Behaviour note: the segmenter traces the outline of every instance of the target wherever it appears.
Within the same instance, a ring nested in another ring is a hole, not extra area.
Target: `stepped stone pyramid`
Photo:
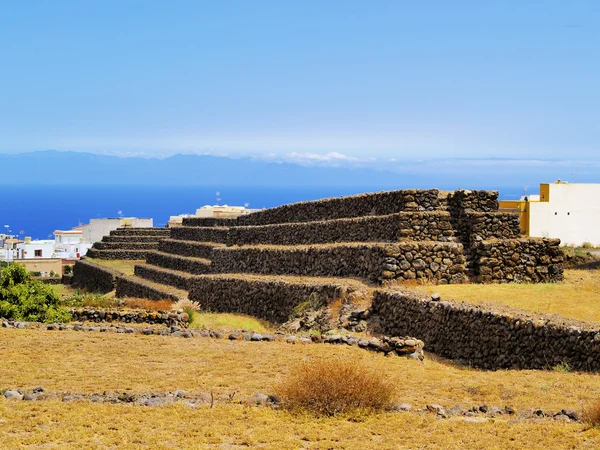
[[[411,280],[443,283],[527,281],[525,282],[561,281],[563,256],[557,239],[521,238],[518,214],[498,212],[498,193],[493,191],[464,191],[446,192],[433,189],[391,191],[291,204],[256,212],[236,219],[184,218],[182,226],[171,229],[168,237],[159,240],[156,250],[147,249],[146,263],[135,266],[135,277],[120,277],[117,283],[117,296],[152,298],[188,298],[199,301],[206,310],[247,313],[275,322],[286,322],[293,308],[315,296],[326,302],[367,292],[375,285],[390,284]],[[106,245],[122,237],[119,230],[107,238]]]
[[[142,260],[146,259],[150,251],[158,249],[160,239],[169,237],[171,231],[166,228],[133,228],[129,227],[112,230],[108,236],[104,236],[100,242],[95,242],[92,248],[87,251],[87,256],[91,258],[115,260],[121,260],[125,259],[136,260]]]

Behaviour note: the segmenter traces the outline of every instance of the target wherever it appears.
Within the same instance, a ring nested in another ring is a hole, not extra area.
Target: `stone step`
[[[134,271],[135,276],[152,282],[177,288],[177,289],[188,290],[190,280],[193,275],[182,271],[164,268],[149,264],[141,264],[135,266]]]
[[[251,273],[269,275],[292,275],[297,276],[358,278],[373,282],[382,282],[388,280],[406,281],[416,279],[447,284],[466,282],[465,260],[462,245],[456,243],[424,241],[402,241],[397,243],[345,243],[302,246],[251,246],[214,248],[212,266],[215,273]]]
[[[94,249],[103,250],[120,250],[124,249],[141,250],[156,250],[159,246],[159,242],[96,242],[93,246]]]
[[[102,242],[112,243],[121,242],[140,242],[138,243],[147,242],[158,242],[163,238],[159,236],[133,235],[128,235],[126,236],[105,236],[102,238]]]
[[[284,245],[297,245],[320,244],[343,242],[397,242],[401,240],[422,240],[446,242],[455,241],[454,233],[450,214],[446,211],[418,211],[414,212],[403,212],[386,215],[376,215],[364,217],[335,219],[320,221],[286,223],[255,226],[239,226],[229,228],[227,245],[250,245],[261,244]]]
[[[199,227],[179,226],[171,229],[171,239],[190,241],[205,242],[227,243],[229,227]]]
[[[150,250],[124,249],[117,249],[103,250],[92,248],[87,251],[86,256],[92,258],[98,259],[113,260],[145,260]]]
[[[136,298],[144,298],[154,300],[169,300],[176,301],[188,299],[187,291],[170,286],[154,282],[138,277],[120,276],[117,281],[116,296],[119,298],[125,297]]]
[[[295,308],[301,305],[311,306],[317,308],[336,300],[357,300],[364,297],[366,300],[370,295],[370,288],[359,281],[350,279],[336,278],[301,277],[283,276],[266,276],[242,274],[212,274],[195,276],[190,279],[189,299],[200,302],[204,310],[220,312],[243,313],[264,319],[274,323],[283,323],[287,321]]]
[[[262,225],[280,223],[319,221],[353,217],[359,217],[390,214],[407,211],[431,211],[442,207],[440,193],[437,188],[428,190],[402,190],[361,194],[352,196],[333,198],[289,204],[248,214],[238,218],[238,225]]]
[[[204,274],[214,272],[210,259],[190,257],[156,251],[150,251],[147,256],[147,263],[153,265],[165,268],[186,272],[192,274]]]
[[[179,240],[168,238],[160,241],[158,245],[158,250],[162,252],[181,255],[184,256],[200,258],[212,259],[213,249],[216,247],[222,247],[226,244],[220,243]]]
[[[128,236],[132,235],[143,236],[155,236],[168,237],[170,234],[170,228],[118,228],[118,229],[110,231],[110,236]]]

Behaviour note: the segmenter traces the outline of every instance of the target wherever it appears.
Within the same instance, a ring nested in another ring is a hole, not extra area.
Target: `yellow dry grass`
[[[527,408],[558,409],[567,408],[580,409],[585,404],[600,397],[600,375],[585,373],[563,373],[556,371],[504,371],[488,372],[456,366],[429,355],[425,363],[373,353],[354,347],[319,344],[293,345],[282,342],[254,342],[218,340],[206,338],[184,339],[165,336],[153,336],[57,331],[0,329],[0,372],[1,388],[42,386],[52,391],[70,391],[86,393],[121,390],[134,392],[165,391],[179,389],[195,392],[227,394],[235,391],[247,396],[260,392],[268,392],[300,363],[315,359],[346,358],[366,364],[381,372],[397,386],[399,400],[421,407],[429,403],[438,403],[447,407],[457,405],[471,406],[483,404]]]
[[[431,402],[448,407],[459,404],[468,407],[483,404],[514,407],[518,409],[540,408],[555,411],[566,407],[580,410],[600,397],[600,374],[531,371],[507,371],[487,372],[458,367],[431,357],[425,363],[372,353],[353,347],[318,344],[306,345],[202,339],[182,339],[173,337],[31,330],[0,329],[0,372],[1,388],[30,388],[40,385],[51,391],[87,393],[123,390],[136,393],[182,389],[192,393],[236,394],[236,398],[248,397],[258,392],[271,393],[274,385],[304,361],[338,358],[361,362],[381,373],[395,385],[399,400],[420,408]],[[438,420],[430,415],[387,413],[368,417],[358,422],[346,418],[322,419],[291,415],[282,411],[225,404],[195,409],[182,405],[149,408],[124,404],[114,405],[85,402],[63,403],[54,401],[30,402],[8,402],[0,398],[0,447],[101,448],[390,448],[599,448],[600,433],[597,429],[587,430],[581,425],[548,422],[511,424],[504,419],[482,424],[467,423],[460,419]]]
[[[600,271],[566,270],[565,275],[565,281],[560,283],[522,284],[515,283],[505,284],[485,284],[427,285],[422,287],[429,293],[437,292],[442,295],[442,299],[454,299],[476,304],[488,303],[504,305],[514,308],[554,314],[590,322],[600,323]]]
[[[263,408],[227,405],[194,409],[183,405],[147,408],[134,405],[120,405],[85,403],[63,403],[55,401],[9,403],[0,398],[0,445],[4,448],[117,449],[229,449],[250,448],[273,449],[452,449],[596,449],[600,444],[600,431],[575,424],[563,424],[550,422],[509,424],[504,420],[484,423],[466,423],[457,419],[437,420],[431,415],[389,413],[371,416],[357,422],[341,418],[316,419]]]
[[[207,329],[215,331],[218,330],[246,330],[258,332],[267,332],[273,328],[270,324],[254,317],[240,314],[198,312],[193,315],[192,323],[189,326],[193,328]]]
[[[110,260],[98,259],[86,257],[86,260],[97,264],[102,265],[126,275],[134,275],[134,266],[138,264],[144,264],[146,260]]]

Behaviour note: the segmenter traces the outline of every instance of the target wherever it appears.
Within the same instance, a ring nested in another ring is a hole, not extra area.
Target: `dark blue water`
[[[184,187],[178,186],[155,187],[146,186],[0,186],[0,233],[5,231],[4,225],[8,225],[13,234],[40,239],[52,238],[52,231],[59,229],[69,229],[94,218],[119,217],[119,210],[124,217],[153,217],[155,226],[164,226],[171,215],[194,213],[196,209],[208,204],[213,205],[217,203],[217,192],[219,192],[219,204],[238,205],[248,204],[250,208],[266,208],[300,201],[368,192],[381,191],[381,187],[356,187],[284,188],[280,187],[268,188],[250,188],[238,187],[216,188],[201,186]],[[501,199],[518,199],[523,193],[523,188],[500,188],[492,186],[488,188],[499,190]]]

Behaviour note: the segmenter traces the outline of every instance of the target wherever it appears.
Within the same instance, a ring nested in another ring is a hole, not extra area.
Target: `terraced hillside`
[[[156,250],[161,239],[169,237],[170,230],[166,228],[119,228],[111,231],[109,235],[103,237],[101,242],[96,242],[86,255],[92,258],[114,260],[145,260],[150,250]]]
[[[165,298],[172,288],[187,291],[190,297],[212,310],[225,312],[242,310],[269,319],[286,317],[292,309],[312,295],[322,296],[324,303],[347,297],[354,292],[367,292],[374,286],[413,280],[449,284],[475,282],[536,281],[559,280],[562,276],[562,255],[555,239],[521,239],[518,215],[498,212],[497,192],[467,191],[446,192],[432,189],[394,191],[298,203],[265,210],[234,219],[184,218],[182,226],[171,229],[169,237],[158,242],[155,249],[147,249],[146,263],[135,266],[135,277],[125,277],[117,286],[117,295],[154,298],[160,294],[160,286],[165,286]],[[108,243],[121,236],[107,237]]]

